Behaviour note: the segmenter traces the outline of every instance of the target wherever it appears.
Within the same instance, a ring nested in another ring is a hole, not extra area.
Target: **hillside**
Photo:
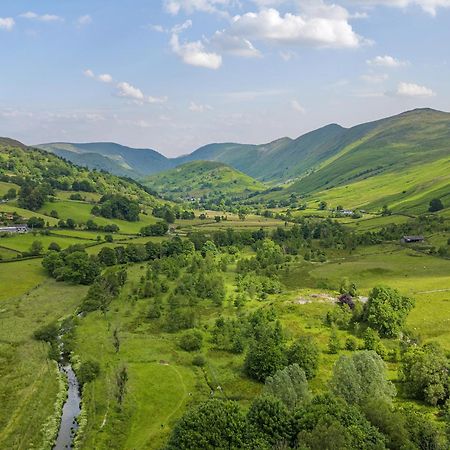
[[[423,212],[432,198],[438,197],[444,200],[450,201],[450,114],[424,109],[407,112],[397,116],[350,129],[346,134],[354,136],[333,155],[327,159],[310,174],[292,184],[283,195],[292,193],[312,195],[348,207],[380,208],[383,204],[388,204],[403,212]]]
[[[236,198],[245,198],[251,193],[264,190],[265,186],[262,183],[239,171],[222,163],[206,161],[194,161],[182,165],[178,167],[150,177],[145,180],[144,184],[153,190],[173,199],[185,200],[190,198],[209,197],[216,197],[226,196]]]
[[[54,143],[37,145],[37,147],[64,158],[78,165],[87,167],[91,169],[101,169],[120,176],[128,176],[136,178],[163,171],[173,166],[172,162],[159,153],[151,149],[137,149],[124,146],[114,143],[100,142],[98,143],[86,143],[82,144],[64,143]]]
[[[79,167],[45,151],[26,146],[16,141],[4,139],[0,140],[0,177],[5,193],[9,184],[17,190],[28,183],[37,188],[48,197],[52,197],[55,191],[73,193],[77,192],[84,197],[94,194],[100,196],[106,194],[116,194],[126,196],[148,205],[157,204],[154,196],[148,193],[143,186],[132,180],[118,177],[105,172],[91,171],[87,168]],[[39,207],[38,202],[35,206]]]

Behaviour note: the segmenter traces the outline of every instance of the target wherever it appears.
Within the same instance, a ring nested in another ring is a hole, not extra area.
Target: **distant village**
[[[23,218],[14,212],[0,212],[0,233],[16,233],[21,234],[29,232],[28,224],[24,223],[26,219]]]

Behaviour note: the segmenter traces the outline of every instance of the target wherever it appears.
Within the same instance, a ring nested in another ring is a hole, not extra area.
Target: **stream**
[[[64,353],[64,347],[60,337],[61,360],[59,364],[59,369],[62,374],[66,376],[68,383],[68,395],[63,407],[61,420],[58,435],[52,450],[64,450],[73,448],[73,443],[78,427],[77,419],[81,410],[81,398],[79,384],[76,376],[71,365],[67,360]]]

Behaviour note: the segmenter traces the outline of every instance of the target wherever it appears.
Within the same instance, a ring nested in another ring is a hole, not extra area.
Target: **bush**
[[[356,338],[352,336],[351,336],[347,338],[345,344],[345,349],[350,351],[354,351],[358,349],[358,342]]]
[[[193,358],[192,363],[193,365],[199,367],[204,367],[206,364],[206,360],[204,356],[202,355],[197,355]]]
[[[200,332],[196,330],[192,330],[185,333],[183,335],[180,339],[179,344],[180,348],[188,352],[197,351],[201,349],[203,341],[203,336]]]
[[[77,372],[79,384],[83,386],[86,383],[90,382],[97,378],[100,373],[100,366],[98,362],[91,360],[87,360],[81,364]]]
[[[55,323],[51,323],[40,328],[33,333],[34,340],[35,339],[41,341],[50,342],[55,341],[58,336],[59,332],[59,328],[57,324]]]

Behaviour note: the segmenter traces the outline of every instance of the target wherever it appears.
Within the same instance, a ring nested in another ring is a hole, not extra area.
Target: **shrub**
[[[184,350],[189,352],[196,351],[200,350],[202,346],[203,340],[203,336],[200,332],[196,330],[192,330],[187,332],[183,334],[179,341],[179,346]]]

